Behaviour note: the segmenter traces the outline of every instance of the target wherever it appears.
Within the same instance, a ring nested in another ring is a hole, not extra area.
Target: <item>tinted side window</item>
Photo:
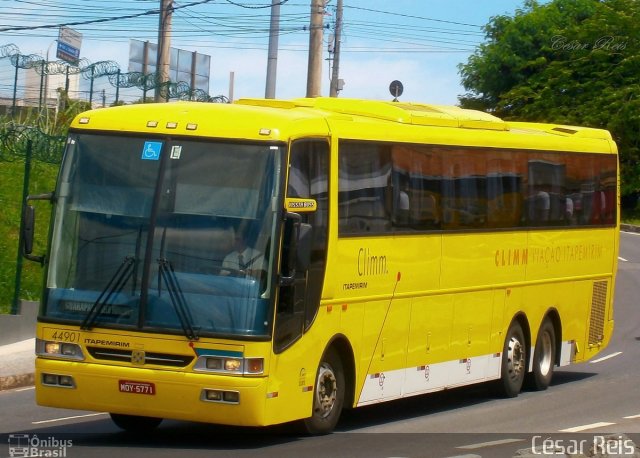
[[[391,193],[392,188],[391,175],[391,149],[389,145],[378,143],[340,142],[338,195],[339,232],[347,234],[366,233],[383,233],[391,230]]]
[[[341,141],[339,155],[339,235],[359,235],[417,231],[502,229],[604,225],[611,225],[616,223],[616,185],[617,161],[614,155],[516,150],[348,141]]]

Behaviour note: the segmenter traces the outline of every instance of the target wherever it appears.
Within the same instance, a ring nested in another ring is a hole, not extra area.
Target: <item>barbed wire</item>
[[[112,61],[100,61],[84,66],[80,71],[81,76],[88,80],[105,76],[117,74],[120,70],[119,66],[116,62]]]
[[[15,44],[11,43],[9,44],[0,46],[0,58],[8,57],[15,54],[19,53],[19,49]]]
[[[59,164],[61,161],[63,149],[65,142],[65,136],[54,136],[50,135],[36,127],[9,122],[9,123],[0,124],[0,161],[11,162],[18,160],[22,160],[26,157],[29,147],[29,143],[31,143],[31,158],[43,162],[54,164]]]
[[[90,60],[84,58],[79,61],[79,65],[72,65],[64,61],[59,60],[57,61],[48,61],[42,60],[41,65],[34,68],[38,74],[53,75],[67,74],[72,75],[80,73],[83,67],[90,65]]]
[[[41,56],[34,54],[25,55],[20,53],[18,48],[15,44],[0,45],[0,58],[9,57],[12,66],[22,69],[33,69],[39,74],[51,75],[80,74],[85,80],[93,80],[104,77],[108,78],[110,84],[116,88],[137,88],[145,92],[159,88],[162,98],[166,100],[173,99],[220,103],[228,103],[228,98],[222,95],[211,96],[204,90],[191,87],[189,83],[183,81],[175,82],[162,82],[158,72],[144,74],[140,72],[134,72],[122,73],[118,63],[114,61],[101,61],[92,63],[86,58],[81,59],[76,66],[60,60],[56,61],[48,61]]]
[[[40,55],[32,54],[27,55],[16,53],[9,56],[12,66],[23,69],[29,69],[34,68],[41,63],[42,59]]]

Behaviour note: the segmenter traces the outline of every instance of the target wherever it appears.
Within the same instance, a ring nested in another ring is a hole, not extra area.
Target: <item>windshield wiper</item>
[[[191,324],[192,320],[188,305],[178,282],[175,272],[171,263],[165,258],[158,259],[159,269],[159,273],[164,280],[171,299],[171,303],[178,317],[185,336],[191,340],[198,340],[199,338]]]
[[[97,318],[101,313],[104,306],[108,304],[112,296],[121,292],[124,286],[133,273],[133,267],[136,262],[135,258],[132,256],[126,256],[121,264],[118,268],[89,311],[82,323],[80,327],[83,330],[91,330],[91,329]]]

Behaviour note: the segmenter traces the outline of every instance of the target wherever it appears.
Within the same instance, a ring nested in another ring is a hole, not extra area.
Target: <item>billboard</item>
[[[79,61],[81,44],[82,38],[82,34],[68,27],[60,27],[57,43],[57,50],[56,57],[72,65],[77,65]]]
[[[170,48],[170,64],[169,79],[173,82],[187,82],[192,89],[199,89],[209,93],[209,84],[211,57],[207,55],[175,48]],[[128,71],[147,74],[156,72],[157,60],[157,44],[131,39]]]

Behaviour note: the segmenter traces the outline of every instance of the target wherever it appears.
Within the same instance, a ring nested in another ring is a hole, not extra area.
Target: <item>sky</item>
[[[484,40],[483,26],[495,15],[511,15],[522,6],[522,0],[344,0],[343,28],[340,59],[340,77],[345,82],[339,97],[390,100],[389,85],[394,79],[402,82],[404,90],[400,101],[455,105],[463,92],[458,69]],[[35,54],[55,60],[59,25],[67,25],[82,34],[80,57],[93,62],[114,61],[124,73],[129,71],[130,39],[157,43],[157,37],[159,0],[121,0],[117,1],[79,0],[0,0],[0,49],[14,43],[22,54]],[[182,0],[173,2],[179,8],[173,13],[171,46],[211,56],[209,95],[230,95],[230,76],[233,71],[233,98],[265,96],[271,0]],[[310,0],[285,0],[280,9],[280,28],[275,97],[286,99],[305,96],[307,80]],[[330,78],[329,43],[334,32],[336,0],[328,0],[325,9],[324,51],[322,95],[329,95]],[[0,52],[0,96],[12,96],[14,68]],[[115,90],[106,77],[95,81],[94,91],[104,89],[108,98],[113,98]],[[132,100],[141,96],[140,90],[124,91],[122,98]],[[96,20],[103,21],[89,24],[71,24]],[[109,19],[139,14],[132,18]]]

